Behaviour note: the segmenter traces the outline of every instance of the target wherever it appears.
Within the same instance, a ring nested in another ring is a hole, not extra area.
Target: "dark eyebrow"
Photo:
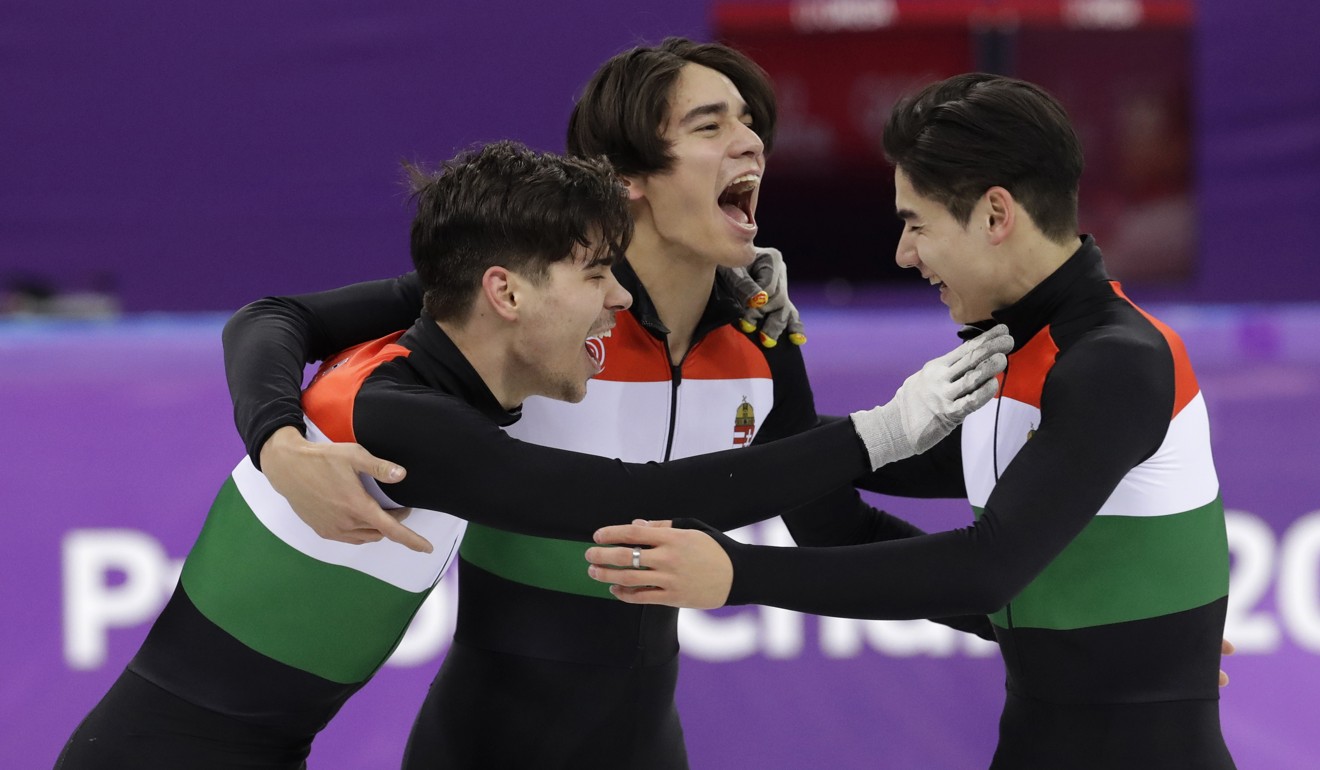
[[[686,125],[699,119],[710,116],[722,116],[728,113],[729,107],[727,102],[719,102],[696,106],[686,113],[680,121],[680,125]]]
[[[612,268],[615,261],[615,250],[611,247],[597,249],[593,256],[580,268],[585,272],[590,271],[598,267]]]
[[[901,208],[896,210],[896,216],[900,219],[906,221],[918,218],[917,217],[916,213],[908,209],[903,209]]]

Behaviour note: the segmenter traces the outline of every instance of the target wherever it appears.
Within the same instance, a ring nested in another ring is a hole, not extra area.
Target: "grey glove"
[[[997,388],[996,375],[1004,370],[1013,341],[1002,323],[950,352],[929,362],[906,380],[889,403],[869,410],[856,412],[851,415],[855,430],[867,448],[873,469],[924,452],[949,434],[967,416],[985,404],[995,395]]]
[[[786,268],[781,252],[777,249],[757,247],[755,261],[747,268],[732,268],[727,271],[737,296],[744,306],[744,313],[738,324],[746,334],[760,329],[760,343],[766,347],[774,347],[786,330],[789,340],[796,345],[805,344],[806,338],[798,311],[788,296]]]

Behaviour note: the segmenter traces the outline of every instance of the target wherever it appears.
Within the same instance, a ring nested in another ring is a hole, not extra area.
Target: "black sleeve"
[[[801,546],[829,546],[852,545],[914,537],[925,532],[903,519],[868,505],[850,484],[839,487],[804,505],[780,514],[795,543]],[[800,348],[795,345],[772,348],[766,355],[771,365],[775,384],[775,406],[753,444],[801,432],[819,424],[848,421],[847,417],[820,416],[816,413],[813,394]],[[993,641],[994,637],[991,624],[985,615],[960,615],[934,621]],[[961,483],[960,463],[956,471]]]
[[[602,525],[625,523],[634,517],[671,518],[674,511],[742,517],[743,524],[764,518],[767,511],[798,505],[846,482],[867,468],[870,460],[850,424],[836,424],[770,444],[696,456],[666,463],[630,464],[617,460],[541,446],[513,438],[463,402],[420,386],[378,386],[369,380],[354,401],[353,422],[356,439],[375,454],[391,457],[415,470],[388,490],[389,497],[402,505],[439,510],[485,525],[538,536],[586,540]]]
[[[854,485],[860,489],[894,496],[918,498],[966,498],[961,458],[961,425],[946,438],[924,453],[888,464],[858,479]],[[819,419],[824,422],[847,418],[823,415]]]
[[[399,278],[363,283],[324,292],[287,297],[269,297],[252,303],[239,310],[225,325],[222,336],[227,380],[233,402],[235,421],[250,458],[260,468],[260,449],[272,432],[284,426],[293,426],[305,433],[300,400],[304,365],[327,357],[343,349],[406,328],[412,325],[421,307],[421,289],[414,272]]]
[[[1042,389],[1042,422],[1032,438],[1004,470],[976,525],[962,529],[887,542],[834,548],[776,548],[723,542],[735,567],[729,604],[762,604],[824,615],[880,619],[902,619],[995,612],[1009,602],[1075,538],[1095,515],[1125,475],[1158,447],[1168,428],[1173,402],[1173,374],[1168,352],[1111,338],[1080,344],[1058,360]]]
[[[794,540],[798,545],[821,546],[844,545],[907,536],[921,531],[906,522],[866,504],[849,483],[837,488],[803,506],[782,513],[782,518]],[[816,413],[814,399],[801,349],[796,346],[778,346],[765,352],[773,374],[775,390],[775,405],[753,443],[760,444],[800,433],[824,422],[850,421],[846,418],[820,418]],[[717,520],[707,522],[725,529],[732,528]]]
[[[962,429],[960,425],[948,436],[926,452],[883,466],[855,482],[858,488],[887,495],[920,498],[965,498],[967,494],[962,466],[961,443]]]

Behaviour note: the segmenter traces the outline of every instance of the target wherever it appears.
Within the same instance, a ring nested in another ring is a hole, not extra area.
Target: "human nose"
[[[607,278],[608,282],[605,298],[605,307],[614,312],[626,310],[631,306],[633,299],[632,295],[620,284],[611,272]]]
[[[913,239],[905,226],[904,231],[900,238],[896,248],[895,261],[897,265],[903,268],[917,268],[920,261]]]
[[[759,158],[764,155],[764,143],[761,138],[751,126],[739,122],[738,138],[732,145],[733,154],[740,156],[748,155]]]

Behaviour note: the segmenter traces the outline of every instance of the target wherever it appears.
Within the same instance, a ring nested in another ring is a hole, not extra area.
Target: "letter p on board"
[[[107,633],[109,629],[130,627],[148,621],[161,609],[163,584],[171,570],[168,557],[160,543],[154,538],[137,530],[121,529],[73,530],[65,535],[62,545],[64,632],[64,651],[66,663],[72,668],[80,670],[95,669],[104,663],[107,655]],[[115,584],[110,579],[115,572],[122,572],[124,580]]]

